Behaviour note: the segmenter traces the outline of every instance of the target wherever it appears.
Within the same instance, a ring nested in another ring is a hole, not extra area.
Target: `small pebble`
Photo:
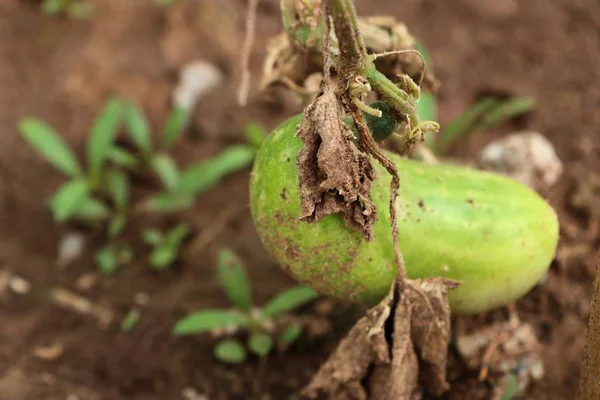
[[[182,67],[180,71],[180,80],[173,93],[173,99],[174,105],[189,111],[192,110],[198,99],[210,91],[224,84],[225,77],[221,70],[212,64],[202,60],[192,62]]]
[[[490,143],[481,152],[477,160],[479,168],[504,174],[523,183],[537,190],[547,190],[555,184],[563,173],[563,165],[551,143],[542,135],[536,132],[518,132]]]
[[[57,263],[59,267],[65,267],[82,254],[84,247],[85,243],[85,239],[83,235],[79,233],[69,233],[61,237],[59,245],[58,252],[58,256]]]

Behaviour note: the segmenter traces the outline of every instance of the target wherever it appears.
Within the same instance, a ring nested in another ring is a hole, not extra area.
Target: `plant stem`
[[[347,70],[353,70],[356,74],[360,73],[364,70],[368,58],[365,45],[359,33],[356,12],[354,5],[352,0],[329,0],[327,6],[327,15],[333,19],[336,34],[339,45],[340,55],[340,68]],[[326,52],[330,49],[324,49]]]
[[[419,119],[415,105],[411,97],[392,82],[384,75],[377,70],[373,62],[370,59],[365,71],[367,79],[375,91],[379,93],[391,106],[407,117],[410,123],[411,127],[415,127],[419,125]]]

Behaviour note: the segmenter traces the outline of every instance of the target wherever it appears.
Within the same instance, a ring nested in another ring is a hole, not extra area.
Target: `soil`
[[[29,292],[19,295],[7,290],[0,293],[0,400],[61,399],[185,399],[191,389],[212,399],[245,399],[252,393],[263,399],[293,399],[361,313],[339,304],[330,319],[332,326],[325,336],[302,340],[285,354],[276,354],[265,363],[254,359],[239,367],[227,367],[212,359],[212,337],[174,338],[169,332],[175,321],[190,311],[229,305],[214,278],[215,257],[221,247],[232,247],[245,261],[258,305],[293,283],[266,254],[254,229],[248,207],[248,170],[229,176],[219,186],[200,197],[194,209],[179,216],[190,223],[199,236],[212,231],[212,240],[203,246],[191,241],[179,266],[159,273],[151,270],[142,259],[111,277],[97,277],[92,258],[97,239],[88,239],[83,256],[67,267],[56,266],[57,250],[61,238],[73,228],[54,224],[44,201],[64,181],[21,140],[15,127],[21,117],[34,116],[48,121],[83,158],[89,125],[109,95],[119,95],[141,103],[157,133],[170,109],[170,95],[176,83],[178,69],[191,60],[203,59],[218,65],[229,78],[224,87],[204,97],[198,105],[191,129],[174,151],[181,165],[203,159],[243,139],[243,125],[254,119],[270,129],[301,109],[286,99],[263,96],[256,91],[267,39],[281,30],[277,0],[261,0],[251,66],[254,87],[247,108],[236,106],[236,89],[239,84],[239,53],[244,33],[245,0],[182,0],[167,10],[148,0],[96,0],[94,17],[77,21],[41,15],[38,0],[0,0],[0,231],[0,271],[15,273],[31,283]],[[537,109],[528,116],[456,144],[451,155],[469,160],[489,141],[518,129],[538,130],[552,141],[566,169],[561,181],[546,196],[558,212],[562,228],[559,250],[546,280],[516,304],[520,320],[532,324],[541,343],[546,377],[528,390],[527,399],[573,399],[578,384],[595,270],[595,256],[600,245],[598,199],[588,196],[576,209],[571,196],[591,182],[594,171],[600,171],[600,88],[594,83],[600,81],[600,3],[594,0],[498,0],[490,3],[477,0],[375,0],[357,2],[361,15],[393,14],[429,48],[440,84],[439,121],[443,125],[484,94],[532,96]],[[115,312],[117,322],[103,328],[95,318],[55,306],[48,294],[53,287],[67,288]],[[452,365],[450,398],[485,398],[491,388],[476,379],[478,371],[464,371],[457,360]],[[118,323],[134,305],[136,294],[145,293],[151,300],[141,308],[141,319],[130,333],[121,332]],[[482,325],[503,317],[504,310],[454,322],[460,326]],[[40,345],[60,348],[54,355],[40,350]],[[168,224],[162,219],[150,219],[139,224]],[[91,288],[82,288],[82,277],[94,283]]]

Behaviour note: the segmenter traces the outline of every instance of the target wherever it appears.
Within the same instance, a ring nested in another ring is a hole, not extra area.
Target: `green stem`
[[[365,76],[374,90],[395,109],[408,117],[411,128],[417,127],[420,123],[416,107],[412,98],[387,78],[387,77],[377,70],[373,62],[370,59],[365,69]]]

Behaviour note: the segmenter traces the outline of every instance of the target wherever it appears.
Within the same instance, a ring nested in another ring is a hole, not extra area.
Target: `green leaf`
[[[246,359],[247,356],[244,347],[236,340],[230,339],[220,341],[214,349],[214,354],[217,359],[222,362],[232,364],[236,364],[243,363]]]
[[[114,99],[109,101],[100,115],[96,119],[93,124],[88,144],[88,162],[90,173],[93,179],[97,179],[101,172],[102,168],[112,149],[114,140],[118,131],[123,105],[119,99]]]
[[[512,374],[510,375],[509,375],[507,379],[508,379],[507,386],[504,392],[501,397],[501,400],[512,400],[514,396],[517,386],[517,380],[516,375]]]
[[[171,157],[165,154],[161,154],[153,157],[151,164],[152,168],[157,174],[160,178],[164,186],[170,191],[175,191],[179,185],[180,175],[177,166]]]
[[[150,260],[151,266],[155,269],[163,269],[167,268],[177,260],[178,254],[178,249],[177,247],[167,243],[160,245],[153,250],[150,255]]]
[[[109,154],[109,159],[116,165],[121,167],[130,169],[134,167],[138,164],[138,159],[131,153],[119,147],[113,147]]]
[[[199,164],[189,167],[182,173],[178,190],[181,193],[195,196],[213,187],[226,175],[247,167],[251,165],[255,156],[255,150],[249,146],[245,145],[236,145],[228,148],[218,155]]]
[[[124,123],[126,131],[141,153],[148,156],[152,150],[152,139],[149,124],[142,110],[136,105],[132,103],[126,103],[124,109]]]
[[[456,140],[473,132],[478,122],[484,114],[495,107],[499,104],[499,100],[492,98],[484,98],[474,104],[470,107],[458,117],[451,121],[445,129],[439,135],[436,147],[438,153],[443,153]]]
[[[267,134],[264,128],[255,122],[251,122],[246,125],[245,130],[245,134],[247,142],[255,149],[259,149],[267,135]]]
[[[42,121],[35,119],[22,119],[19,124],[19,129],[24,139],[43,157],[59,170],[68,176],[73,177],[81,175],[81,169],[73,152],[51,127]]]
[[[268,354],[271,350],[273,346],[273,339],[271,335],[267,333],[256,333],[251,335],[248,341],[248,348],[255,354],[262,357]]]
[[[173,146],[181,136],[184,131],[185,125],[187,122],[188,115],[186,110],[182,108],[176,107],[172,112],[165,123],[163,136],[161,140],[161,145],[163,149],[167,150],[173,147]]]
[[[175,2],[178,0],[156,0],[157,3],[162,6],[169,6],[175,4]]]
[[[111,170],[108,176],[108,187],[113,201],[116,207],[121,210],[125,208],[128,204],[130,193],[130,188],[129,183],[125,174],[118,170]]]
[[[228,298],[236,307],[245,312],[250,312],[252,301],[249,281],[241,260],[230,249],[223,249],[218,256],[218,278]]]
[[[288,347],[289,346],[298,340],[302,332],[302,327],[299,323],[295,323],[290,325],[280,334],[278,338],[278,342],[284,347]]]
[[[248,326],[248,321],[242,315],[230,310],[206,310],[190,314],[179,321],[172,330],[175,335],[184,335],[208,332],[217,329],[221,329],[227,327],[244,327]]]
[[[67,12],[69,17],[73,19],[85,19],[90,18],[94,11],[94,6],[87,0],[83,0],[74,2],[68,7]]]
[[[42,10],[44,14],[50,15],[54,15],[65,9],[66,5],[66,0],[44,0],[42,4]]]
[[[266,318],[271,318],[279,316],[295,308],[297,308],[315,299],[320,295],[311,288],[304,286],[298,286],[286,290],[278,294],[265,305],[261,314]]]
[[[478,129],[483,130],[489,129],[501,123],[510,119],[527,113],[532,110],[535,106],[533,99],[527,98],[514,98],[503,102],[488,112],[484,117]]]
[[[150,203],[150,210],[157,212],[170,212],[177,211],[188,208],[192,206],[194,202],[194,198],[192,196],[178,193],[161,193],[151,198]]]
[[[118,260],[116,255],[114,251],[111,247],[105,247],[96,252],[95,256],[95,260],[100,272],[106,275],[110,275],[115,273],[117,269],[118,265]]]
[[[105,204],[98,200],[88,196],[82,204],[76,211],[73,217],[85,220],[101,220],[107,218],[110,214],[110,210]]]
[[[110,237],[114,237],[120,234],[124,228],[126,224],[127,220],[125,215],[123,214],[119,214],[115,216],[109,221],[108,230],[108,234]]]
[[[50,206],[53,212],[55,221],[59,222],[63,222],[74,216],[77,212],[86,202],[89,198],[89,194],[87,182],[77,179],[65,183],[53,196],[50,201]]]
[[[437,121],[437,102],[435,96],[430,93],[421,92],[420,98],[417,104],[417,110],[420,122],[429,121]],[[425,137],[425,143],[430,149],[434,150],[434,146],[435,140],[433,132],[428,132]]]
[[[169,231],[166,235],[166,243],[170,244],[170,245],[178,248],[185,238],[190,234],[191,230],[188,224],[180,224]]]
[[[129,311],[129,312],[122,321],[120,326],[122,331],[127,332],[129,332],[134,328],[138,321],[141,315],[140,311],[137,309],[133,309]]]
[[[142,232],[142,238],[145,243],[149,245],[154,246],[158,245],[163,239],[163,235],[159,230],[155,229],[147,229]]]

